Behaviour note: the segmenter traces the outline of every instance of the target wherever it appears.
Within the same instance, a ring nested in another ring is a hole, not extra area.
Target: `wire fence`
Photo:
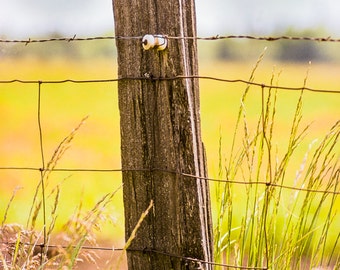
[[[154,81],[161,80],[171,80],[196,79],[218,81],[224,83],[238,83],[255,86],[261,89],[265,88],[286,91],[307,91],[325,94],[340,94],[340,89],[329,89],[311,88],[304,86],[300,87],[290,87],[282,85],[274,85],[247,80],[222,78],[207,76],[203,76],[198,74],[190,76],[179,75],[165,78],[149,77],[125,77],[105,79],[95,79],[77,80],[68,78],[60,80],[25,80],[20,78],[9,80],[0,80],[0,84],[31,84],[36,85],[37,98],[36,102],[37,106],[37,112],[36,116],[38,124],[39,134],[39,141],[41,161],[41,167],[19,166],[0,166],[0,170],[12,170],[33,171],[40,172],[40,180],[44,188],[44,173],[53,171],[58,172],[96,172],[101,173],[141,171],[157,171],[181,176],[185,179],[201,179],[205,181],[225,183],[241,185],[254,185],[306,192],[339,195],[340,190],[323,190],[305,187],[299,187],[264,181],[238,181],[227,179],[218,179],[189,174],[184,171],[174,171],[162,168],[98,168],[51,168],[46,164],[44,144],[43,143],[44,132],[41,119],[42,115],[41,107],[42,105],[41,95],[42,87],[47,84],[60,84],[115,83],[119,81],[130,80],[150,80]],[[260,37],[244,35],[235,35],[223,36],[217,35],[206,37],[174,37],[168,36],[167,39],[186,39],[205,40],[209,41],[225,39],[244,39],[274,41],[282,40],[299,41],[326,42],[339,43],[340,39],[328,37],[291,37],[287,36],[269,37]],[[108,36],[77,38],[75,34],[73,37],[52,38],[44,39],[12,40],[0,39],[0,43],[21,43],[27,45],[34,43],[57,42],[80,42],[98,40],[112,40],[116,39],[141,40],[142,36],[130,37]],[[206,261],[195,258],[185,257],[153,249],[146,248],[141,250],[130,250],[145,253],[156,253],[170,257],[178,258],[184,261],[205,265],[221,266],[230,269],[267,269],[267,267],[252,267],[231,265]],[[41,248],[41,252],[45,248],[67,248],[59,245],[48,244],[47,235],[45,205],[44,206],[44,236],[43,242],[34,246]],[[85,250],[118,251],[123,251],[123,248],[117,248],[94,246],[81,246]],[[6,245],[14,246],[16,242],[5,242]],[[21,243],[24,245],[33,245],[28,243]],[[42,203],[45,204],[45,198]]]
[[[195,75],[191,76],[178,75],[174,77],[155,77],[149,78],[148,76],[142,77],[125,77],[108,79],[90,80],[76,80],[72,79],[54,80],[49,81],[47,80],[22,80],[18,79],[8,80],[0,80],[0,84],[18,83],[27,84],[51,84],[74,83],[78,84],[91,83],[102,83],[115,82],[127,80],[138,80],[161,81],[167,81],[183,79],[201,79],[210,80],[228,83],[240,83],[248,85],[258,86],[262,88],[266,88],[283,90],[292,91],[297,91],[301,90],[313,92],[326,93],[332,93],[339,94],[340,90],[336,89],[322,89],[312,88],[304,86],[296,87],[292,87],[280,85],[271,85],[263,83],[245,80],[239,79],[229,79],[206,76]]]
[[[202,37],[197,36],[193,37],[165,36],[169,39],[180,40],[182,39],[187,40],[205,40],[209,41],[213,40],[234,39],[244,39],[268,41],[277,41],[281,40],[300,41],[325,42],[337,43],[340,42],[340,38],[332,38],[331,36],[325,37],[309,37],[285,36],[262,36],[240,35],[230,35],[226,36],[222,35],[214,35],[216,36]],[[80,38],[75,35],[71,37],[50,38],[44,39],[32,39],[22,40],[10,39],[0,39],[0,43],[22,43],[26,45],[33,43],[41,43],[59,41],[73,42],[74,41],[83,41],[106,40],[113,40],[117,39],[124,40],[131,40],[135,39],[140,40],[144,37],[140,36],[106,36],[90,37],[86,37]]]

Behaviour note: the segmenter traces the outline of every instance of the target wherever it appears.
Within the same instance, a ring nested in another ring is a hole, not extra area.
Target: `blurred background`
[[[298,30],[319,29],[333,36],[340,35],[340,21],[338,17],[340,10],[340,3],[335,0],[285,0],[277,0],[273,1],[267,0],[252,1],[248,0],[233,1],[229,0],[213,0],[209,1],[197,0],[196,3],[198,30],[199,35],[233,34],[237,33],[248,34],[262,34],[285,33],[290,27]],[[83,36],[99,35],[106,32],[112,32],[113,24],[112,6],[111,1],[107,0],[96,1],[92,0],[53,1],[33,0],[29,1],[19,0],[15,1],[1,0],[0,23],[0,34],[9,38],[23,38],[41,36],[57,33],[71,36],[75,34]]]
[[[322,37],[335,37],[340,36],[340,20],[338,16],[340,12],[340,3],[335,0],[286,1],[280,0],[275,1],[265,0],[257,1],[243,0],[239,1],[223,0],[214,0],[210,1],[196,0],[198,36],[218,35],[288,35]],[[96,1],[92,0],[80,1],[81,0],[47,2],[42,0],[20,1],[1,0],[0,21],[0,37],[10,39],[24,39],[42,37],[74,37],[72,36],[83,37],[109,35],[113,35],[113,18],[111,1],[107,0]],[[305,43],[279,42],[278,46],[269,53],[270,57],[282,60],[295,60],[299,61],[314,60],[328,60],[340,57],[334,50],[335,45],[327,45],[321,49],[316,43]],[[96,55],[108,55],[113,53],[114,49],[111,44],[107,43],[87,48],[76,48],[77,44],[62,47],[58,44],[49,44],[50,51],[35,45],[35,50],[21,50],[16,46],[5,46],[1,44],[0,56],[16,55],[20,57],[24,54],[38,54],[48,57],[52,55],[65,54],[69,57],[76,57]],[[209,42],[209,49],[201,48],[200,56],[204,57],[222,59],[248,59],[249,47],[253,46],[252,42],[229,40],[214,43],[214,50]],[[291,50],[292,45],[296,50]]]
[[[41,84],[40,116],[43,138],[42,144],[47,164],[65,137],[88,115],[87,120],[79,129],[65,152],[57,162],[56,168],[109,169],[120,168],[120,149],[119,116],[116,83],[99,83],[69,84]],[[267,48],[264,57],[255,74],[255,81],[268,84],[274,76],[279,85],[301,87],[306,79],[307,87],[340,90],[340,43],[300,41],[277,41],[273,42],[242,39],[228,39],[212,41],[198,41],[200,75],[231,79],[248,79],[260,54]],[[340,38],[340,2],[336,0],[208,0],[196,0],[198,36],[233,35],[327,37]],[[19,79],[25,80],[108,79],[117,77],[116,50],[113,40],[98,40],[83,42],[11,43],[0,43],[0,81]],[[41,38],[114,36],[112,4],[110,0],[62,0],[56,1],[34,0],[0,0],[0,39],[37,39]],[[41,168],[41,142],[38,129],[37,84],[0,83],[0,167]],[[232,134],[245,85],[239,84],[228,84],[200,80],[201,99],[202,135],[207,152],[209,177],[223,177],[220,164],[228,161]],[[120,188],[121,180],[119,172],[57,171],[49,176],[49,192],[53,193],[53,187],[61,186],[56,229],[61,232],[67,222],[81,203],[84,210],[90,209],[107,193]],[[302,126],[313,122],[287,173],[291,185],[304,158],[314,142],[322,137],[340,117],[340,100],[338,95],[305,93]],[[26,224],[33,197],[40,178],[40,172],[32,170],[0,170],[0,217],[4,216],[14,189],[16,193],[5,222]],[[124,243],[124,223],[121,189],[107,207],[100,231],[96,232],[100,245],[122,247]],[[289,136],[293,116],[299,94],[279,91],[278,98],[277,127],[275,140],[279,159],[283,154]],[[255,87],[247,106],[247,118],[250,130],[255,127],[261,112],[259,90]],[[242,193],[235,192],[235,200],[242,206]],[[48,212],[53,208],[54,199],[49,197]],[[340,219],[336,215],[333,222],[340,225]],[[290,192],[284,196],[289,202]],[[337,236],[336,230],[329,234]],[[213,207],[216,198],[213,194]]]

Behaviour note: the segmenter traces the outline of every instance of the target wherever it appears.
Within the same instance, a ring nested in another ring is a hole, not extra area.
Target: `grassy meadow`
[[[41,106],[40,111],[45,165],[49,161],[60,145],[66,148],[57,160],[55,168],[105,169],[120,168],[120,143],[117,83],[61,84],[41,84]],[[251,86],[245,100],[233,149],[232,143],[237,122],[241,100],[247,85],[240,83],[226,83],[201,79],[200,83],[202,136],[207,154],[209,177],[242,181],[250,180],[246,163],[231,175],[229,166],[245,144],[245,126],[250,140],[256,132],[261,117],[263,100],[267,105],[268,89],[262,94],[260,87]],[[0,83],[0,167],[42,167],[38,120],[38,84]],[[56,215],[56,231],[63,230],[69,219],[81,208],[85,211],[92,209],[103,196],[118,189],[121,185],[120,172],[55,171],[49,175],[46,185],[46,208],[48,225]],[[239,230],[254,202],[261,210],[260,202],[264,200],[265,186],[256,187],[239,184],[226,185],[210,182],[215,226],[219,226],[217,247],[221,252],[220,261],[240,264],[258,251],[249,252],[248,237]],[[340,95],[334,94],[305,92],[302,99],[301,120],[298,133],[311,124],[285,168],[283,185],[301,187],[304,183],[295,175],[306,175],[301,170],[305,157],[309,162],[322,139],[340,118]],[[116,78],[115,59],[90,59],[76,60],[59,58],[44,60],[26,57],[20,58],[0,59],[0,80],[20,79],[25,80],[97,79]],[[340,90],[340,65],[326,63],[301,64],[291,63],[275,63],[264,58],[254,73],[254,81],[259,83],[297,87],[303,86],[305,78],[307,87]],[[5,223],[17,223],[26,225],[35,191],[40,179],[40,171],[7,169],[0,171],[1,186],[0,191],[0,221],[7,214]],[[277,90],[275,116],[271,139],[273,168],[283,159],[287,151],[293,121],[301,92]],[[313,208],[317,212],[320,199],[325,201],[312,228],[320,235],[327,219],[331,221],[324,250],[327,254],[334,253],[334,245],[339,234],[340,220],[340,197],[330,195],[324,198],[318,193],[305,213],[313,218]],[[121,189],[103,209],[100,229],[96,233],[98,240],[111,246],[122,247],[124,242],[123,236],[124,220]],[[200,66],[200,75],[231,79],[249,79],[256,63],[255,59],[247,62],[236,61],[232,62],[201,61]],[[291,207],[293,196],[298,196],[295,190],[280,189],[280,204],[273,204],[277,219],[269,221],[275,223],[272,243],[280,243],[286,225],[291,228],[285,219],[289,211],[291,220],[298,220],[299,210],[303,204],[304,192],[297,198],[296,207]],[[257,180],[267,181],[268,173],[266,167],[254,162],[258,169]],[[72,138],[66,136],[88,116]],[[340,148],[338,143],[333,150],[335,160],[339,159]],[[317,189],[326,190],[328,180],[324,179],[325,183],[320,183]],[[48,214],[53,212],[57,195],[58,197],[57,214]],[[264,165],[268,159],[266,151],[262,149]],[[15,189],[15,195],[7,212],[6,208]],[[42,218],[40,213],[37,228],[42,229]],[[71,138],[67,144],[61,144],[64,138]],[[340,188],[333,183],[332,188],[339,192]],[[222,202],[228,192],[230,200]],[[259,160],[261,155],[257,153],[254,159]],[[261,143],[252,148],[257,151]],[[56,195],[55,186],[61,191]],[[340,258],[333,255],[332,260]],[[330,176],[330,171],[323,176]]]

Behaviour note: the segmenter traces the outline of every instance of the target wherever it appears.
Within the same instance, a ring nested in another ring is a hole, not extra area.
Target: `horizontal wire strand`
[[[81,247],[81,249],[86,250],[95,250],[117,252],[128,251],[133,252],[154,253],[159,254],[170,257],[180,259],[184,261],[188,261],[196,263],[204,264],[208,265],[219,266],[237,269],[245,269],[264,270],[268,268],[263,267],[259,267],[239,266],[233,265],[213,262],[211,261],[207,261],[195,258],[187,257],[153,249],[146,248],[142,249],[135,249],[127,248],[129,249],[111,247],[91,246],[86,246],[86,245]],[[21,243],[23,245],[28,246],[32,246],[37,247],[42,249],[45,248],[58,248],[65,249],[70,246],[62,245],[49,244],[47,245],[43,244]],[[0,242],[0,244],[6,245],[8,246],[12,246],[16,244],[15,242]],[[78,247],[72,244],[71,248],[76,248]]]
[[[188,261],[201,264],[216,266],[228,267],[229,270],[231,268],[236,269],[246,269],[261,270],[265,270],[269,268],[265,267],[258,267],[240,266],[232,265],[207,261],[195,258],[187,257],[173,254],[166,252],[161,251],[153,249],[147,249],[147,248],[142,250],[136,249],[128,249],[128,251],[141,251],[145,253],[147,252],[159,254],[170,257],[175,258],[182,259],[180,260]],[[202,268],[197,268],[200,269]]]
[[[128,80],[138,80],[161,81],[167,81],[183,79],[195,79],[210,80],[222,82],[227,83],[244,83],[242,84],[257,86],[262,88],[266,88],[282,90],[291,91],[301,91],[301,90],[320,93],[339,94],[340,90],[334,89],[320,89],[302,86],[298,87],[293,87],[267,84],[240,79],[227,79],[214,77],[210,76],[194,75],[190,76],[179,75],[172,77],[135,77],[126,77],[106,79],[80,80],[71,79],[53,80],[24,80],[20,79],[4,80],[0,80],[0,84],[22,83],[23,84],[34,84],[38,83],[43,84],[54,84],[73,83],[77,84],[88,83],[108,83],[121,81]]]
[[[174,40],[198,40],[211,41],[231,39],[243,39],[263,41],[277,41],[281,40],[300,41],[325,42],[329,42],[336,43],[340,42],[340,38],[332,38],[331,36],[323,37],[311,37],[289,36],[284,35],[278,36],[263,36],[241,35],[217,35],[204,37],[196,36],[186,37],[174,36],[170,36],[164,35],[166,38]],[[46,38],[38,39],[33,39],[29,38],[27,39],[0,39],[0,43],[22,43],[26,45],[33,43],[58,42],[61,41],[63,42],[82,41],[108,40],[138,40],[143,38],[143,36],[102,36],[78,38],[75,34],[73,37]]]
[[[197,175],[182,172],[172,171],[173,170],[155,168],[149,169],[144,168],[128,169],[115,168],[111,169],[101,169],[79,168],[60,168],[48,169],[48,168],[43,171],[64,172],[101,172],[105,173],[120,172],[152,172],[156,171],[166,173],[176,174],[181,176],[190,178],[195,179],[200,179],[205,181],[225,183],[233,184],[246,185],[264,185],[262,186],[281,188],[291,190],[309,192],[315,193],[330,194],[340,195],[340,191],[324,190],[318,190],[305,188],[301,188],[297,187],[262,181],[245,181],[224,179],[220,179],[208,177],[205,177]],[[24,170],[41,171],[41,168],[27,167],[0,167],[0,170]]]

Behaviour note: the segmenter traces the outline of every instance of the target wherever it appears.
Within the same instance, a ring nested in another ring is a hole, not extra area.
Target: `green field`
[[[58,162],[55,168],[107,169],[120,167],[120,144],[117,83],[60,84],[41,84],[41,118],[45,163],[47,164],[60,143],[80,122],[84,117],[89,116],[85,123],[80,127],[66,152]],[[0,83],[0,167],[42,167],[38,122],[38,84]],[[240,83],[226,83],[201,79],[200,83],[202,136],[207,154],[209,177],[214,178],[226,178],[224,168],[229,161],[231,144],[241,99],[247,85]],[[25,59],[3,59],[0,63],[0,80],[20,79],[25,80],[99,79],[116,78],[116,69],[114,60],[91,60],[71,61],[58,59],[46,61],[27,58]],[[61,191],[58,206],[58,215],[56,227],[60,229],[72,215],[82,200],[84,210],[89,209],[105,194],[113,191],[121,185],[121,177],[119,172],[53,172],[49,179],[46,191],[48,195],[57,184],[61,182]],[[287,169],[285,185],[292,186],[297,172],[309,147],[315,148],[321,139],[340,118],[340,95],[334,94],[305,92],[303,100],[301,131],[307,124],[312,123],[303,141],[299,146]],[[340,90],[340,66],[333,64],[313,64],[275,63],[263,60],[255,74],[255,82],[269,84],[273,75],[275,84],[296,87],[302,86],[308,69],[307,87]],[[1,187],[0,192],[0,213],[1,221],[14,189],[20,187],[16,194],[9,210],[6,222],[26,224],[36,187],[40,179],[40,172],[28,170],[0,170]],[[300,92],[278,90],[273,146],[276,150],[278,161],[284,156],[293,119]],[[116,247],[124,244],[123,234],[124,220],[121,190],[105,211],[110,219],[104,222],[102,229],[98,234],[99,239],[110,239]],[[231,79],[248,79],[256,62],[214,62],[202,61],[200,68],[200,75]],[[247,124],[250,134],[254,133],[261,111],[261,87],[251,87],[245,106]],[[233,185],[234,214],[245,210],[245,187]],[[217,219],[216,192],[216,185],[211,183],[214,219]],[[48,197],[47,214],[51,210],[55,197]],[[340,218],[337,214],[333,219],[334,228],[340,228]],[[288,204],[292,191],[285,189],[283,197]],[[241,219],[242,214],[232,220],[236,228]],[[330,233],[331,237],[336,238],[339,230],[333,229]],[[337,144],[335,159],[339,159],[340,148]],[[340,200],[337,196],[335,206],[340,211]],[[237,147],[242,148],[242,137],[238,137],[239,143]],[[283,220],[284,208],[281,216],[277,220]]]

